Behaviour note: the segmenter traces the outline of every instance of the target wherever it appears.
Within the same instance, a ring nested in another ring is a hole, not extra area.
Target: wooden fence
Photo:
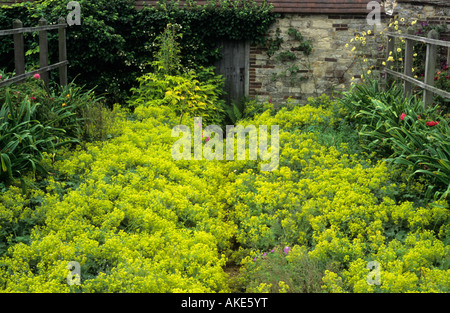
[[[0,87],[16,82],[22,81],[39,73],[47,88],[49,84],[49,71],[59,68],[60,83],[62,86],[66,86],[68,82],[67,69],[68,62],[67,58],[66,41],[66,29],[67,25],[65,19],[61,17],[56,25],[47,25],[47,21],[43,18],[39,20],[39,26],[24,28],[23,23],[19,20],[15,20],[13,23],[13,29],[5,30],[0,30],[0,36],[13,35],[14,39],[15,77],[0,82]],[[39,31],[39,52],[40,68],[37,70],[25,73],[25,59],[24,38],[23,34],[29,32],[34,32]],[[59,39],[59,62],[51,65],[48,64],[48,38],[47,31],[57,29],[58,29]]]
[[[416,85],[424,89],[423,98],[423,102],[424,108],[432,103],[434,94],[450,99],[450,92],[439,89],[434,86],[434,80],[436,68],[437,50],[437,46],[443,46],[448,48],[447,59],[447,63],[450,64],[450,42],[448,41],[438,40],[438,33],[433,30],[428,33],[428,38],[414,35],[413,36],[414,30],[408,29],[407,34],[401,34],[390,32],[387,33],[388,42],[387,43],[387,58],[394,55],[395,42],[395,38],[401,38],[405,39],[404,73],[400,73],[395,71],[390,68],[393,64],[393,61],[387,61],[384,70],[385,73],[401,79],[404,81],[404,91],[406,95],[412,92],[412,85]],[[412,70],[413,66],[413,41],[426,43],[427,46],[426,51],[425,67],[424,82],[414,79]]]

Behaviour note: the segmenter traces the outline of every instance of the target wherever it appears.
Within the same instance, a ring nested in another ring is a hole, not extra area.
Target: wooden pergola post
[[[46,30],[41,30],[43,31],[39,31],[39,50],[40,68],[43,68],[48,66],[48,35]],[[44,82],[46,88],[48,89],[49,87],[49,75],[48,71],[44,71],[46,72],[41,73],[41,78]],[[47,26],[47,22],[45,18],[41,18],[38,25],[41,26]]]
[[[67,60],[67,56],[66,35],[66,27],[62,27],[58,29],[59,45],[59,62],[62,62]],[[65,87],[68,83],[68,72],[67,65],[63,66],[62,65],[59,69],[60,81],[60,85]],[[64,24],[66,20],[62,17],[61,16],[58,21],[59,24]]]
[[[15,69],[16,75],[20,75],[25,73],[25,59],[24,42],[24,38],[23,33],[16,33],[18,34],[14,34],[14,51]],[[18,19],[13,22],[13,27],[14,29],[21,28],[23,27],[23,23],[19,20]]]
[[[434,86],[434,78],[435,76],[436,64],[437,46],[431,43],[427,43],[426,56],[426,61],[424,79],[424,83],[430,86]],[[433,92],[425,89],[423,95],[423,103],[424,109],[433,102]],[[439,35],[435,30],[431,30],[428,34],[428,38],[433,39],[438,39]]]
[[[409,77],[413,77],[412,73],[413,63],[413,40],[411,39],[406,38],[405,43],[405,53],[404,70],[404,74]],[[411,94],[412,90],[412,84],[408,81],[405,80],[404,85],[404,93],[407,95]],[[410,36],[414,34],[414,29],[410,28],[408,28],[407,32]]]

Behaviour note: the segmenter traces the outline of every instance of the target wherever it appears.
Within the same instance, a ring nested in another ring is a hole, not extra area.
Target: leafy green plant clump
[[[92,90],[87,91],[72,82],[64,88],[56,86],[46,90],[43,82],[38,75],[24,82],[1,88],[0,93],[0,151],[1,161],[0,180],[7,185],[17,179],[23,180],[30,172],[43,175],[48,172],[41,164],[45,153],[56,156],[61,147],[68,145],[72,146],[82,141],[105,140],[108,135],[108,126],[106,125],[111,118],[100,97],[96,96]]]
[[[449,193],[450,175],[449,166],[450,151],[446,139],[450,134],[447,117],[442,115],[439,106],[432,106],[424,108],[421,98],[414,95],[404,97],[402,85],[394,83],[386,90],[381,89],[377,80],[370,79],[366,82],[355,86],[349,91],[344,93],[341,102],[351,113],[350,117],[356,124],[363,143],[363,147],[368,151],[375,151],[379,158],[385,158],[394,163],[402,166],[411,174],[409,178],[420,180],[427,185],[425,191],[428,197],[445,198]]]
[[[131,99],[128,102],[131,107],[146,106],[158,106],[162,105],[167,106],[180,118],[180,125],[184,116],[197,117],[202,117],[207,123],[219,125],[223,124],[223,115],[225,103],[221,97],[223,93],[224,79],[219,75],[214,75],[214,67],[200,68],[197,72],[184,68],[180,62],[180,55],[181,51],[177,39],[182,38],[182,34],[177,32],[179,29],[179,25],[168,24],[163,32],[157,39],[159,49],[155,60],[152,64],[153,68],[153,72],[145,74],[137,79],[139,83],[139,87],[131,89],[132,93]]]

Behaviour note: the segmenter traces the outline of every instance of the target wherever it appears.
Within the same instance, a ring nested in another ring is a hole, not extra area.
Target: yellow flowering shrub
[[[245,292],[444,292],[449,290],[450,271],[449,224],[450,213],[445,200],[420,207],[412,202],[400,202],[394,197],[406,188],[393,178],[399,175],[386,162],[375,162],[351,152],[350,141],[325,145],[315,127],[339,127],[340,113],[334,106],[320,106],[322,100],[305,106],[266,111],[241,125],[279,125],[279,166],[273,171],[259,171],[262,160],[222,161],[175,161],[170,152],[176,138],[171,138],[171,130],[180,120],[168,107],[137,106],[133,114],[127,115],[119,108],[111,139],[104,142],[87,143],[80,149],[65,151],[53,165],[49,157],[47,162],[52,174],[45,182],[45,190],[30,190],[27,196],[13,186],[0,195],[0,292],[229,292],[230,288],[225,268],[230,261],[241,265],[240,285]],[[80,264],[80,284],[68,284],[69,262]],[[372,284],[373,271],[367,265],[372,261],[379,265],[376,274],[379,284]],[[183,122],[193,126],[193,120],[186,117]]]
[[[277,171],[258,173],[256,168],[241,172],[224,193],[232,220],[238,225],[236,239],[245,250],[254,251],[259,255],[276,247],[288,245],[294,247],[284,261],[279,261],[278,267],[271,265],[277,274],[287,268],[293,273],[304,265],[296,264],[293,257],[287,257],[298,247],[306,249],[309,259],[321,266],[323,277],[321,285],[323,291],[334,292],[378,292],[447,291],[449,287],[444,284],[448,276],[450,255],[448,246],[449,230],[448,224],[450,213],[446,202],[431,203],[425,207],[419,207],[411,202],[396,202],[395,195],[404,191],[405,185],[394,182],[394,169],[384,162],[373,162],[358,155],[350,154],[347,145],[343,144],[339,147],[319,144],[318,134],[309,132],[302,125],[302,118],[307,126],[324,121],[308,114],[315,109],[307,105],[290,111],[280,110],[275,116],[265,112],[254,119],[259,124],[279,124],[285,126],[280,128],[280,165]],[[247,277],[246,286],[253,286],[248,282],[255,278],[262,287],[265,282],[277,286],[287,281],[258,280],[270,274],[265,274],[268,260],[256,258],[253,262],[244,262],[243,275]],[[371,260],[379,263],[380,269],[380,284],[370,284],[368,264]],[[426,271],[433,273],[433,283],[425,280]],[[318,116],[324,112],[315,111]],[[289,120],[297,121],[290,125]],[[251,292],[259,289],[249,288]]]
[[[86,144],[85,149],[65,153],[64,160],[55,163],[53,170],[58,176],[49,179],[46,193],[40,191],[41,202],[38,210],[32,212],[18,189],[12,188],[1,196],[0,207],[0,224],[3,229],[26,218],[34,218],[39,224],[35,222],[27,242],[11,242],[0,260],[0,290],[7,292],[70,292],[76,290],[84,292],[216,292],[228,290],[227,276],[223,270],[227,258],[223,252],[229,245],[235,226],[225,221],[223,206],[213,195],[221,182],[225,181],[224,173],[217,169],[217,164],[203,162],[177,163],[171,158],[170,147],[174,140],[171,136],[170,119],[173,115],[168,108],[149,107],[136,109],[135,120],[122,119],[115,137],[106,142]],[[66,280],[69,271],[67,266],[73,260],[81,265],[81,285],[69,285]]]

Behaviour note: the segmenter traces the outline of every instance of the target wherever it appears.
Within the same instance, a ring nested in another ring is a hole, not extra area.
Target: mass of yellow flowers
[[[262,252],[284,248],[285,262],[294,264],[305,255],[311,260],[334,264],[322,272],[321,291],[327,292],[448,292],[450,287],[449,250],[450,227],[447,223],[450,213],[443,202],[420,208],[409,202],[398,203],[392,195],[405,188],[392,182],[393,170],[384,162],[374,163],[351,152],[346,144],[330,145],[324,144],[312,129],[322,126],[334,127],[341,121],[343,111],[333,105],[306,105],[274,111],[270,109],[241,124],[266,125],[280,125],[280,160],[278,169],[268,172],[259,172],[258,161],[173,161],[170,148],[176,138],[171,138],[171,129],[179,120],[168,107],[136,107],[133,119],[127,118],[127,112],[116,105],[116,122],[113,127],[111,140],[87,144],[85,148],[65,152],[61,159],[52,164],[49,156],[48,164],[57,175],[48,177],[46,190],[32,189],[25,196],[19,188],[12,187],[0,196],[0,257],[0,292],[230,292],[229,277],[225,270],[228,263],[239,264],[244,274],[249,276]],[[72,261],[80,263],[81,283],[72,285],[67,283],[67,264]],[[367,284],[368,261],[377,261],[380,265],[380,285]],[[282,292],[293,290],[292,281],[280,280],[274,284]],[[30,233],[21,237],[14,230],[17,225],[30,225]],[[245,290],[251,292],[266,291],[270,286],[269,282]],[[333,102],[325,97],[322,101]]]

